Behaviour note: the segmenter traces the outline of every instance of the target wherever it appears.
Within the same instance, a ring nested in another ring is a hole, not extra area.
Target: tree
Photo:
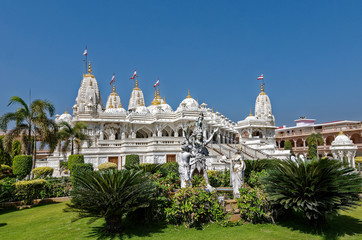
[[[10,154],[5,150],[4,145],[4,141],[3,141],[5,136],[0,136],[0,165],[3,164],[10,166],[12,166],[12,160]]]
[[[284,144],[284,150],[290,150],[291,155],[293,155],[292,143],[288,140],[286,140]]]
[[[76,144],[77,153],[79,153],[81,147],[84,141],[87,141],[88,145],[91,145],[92,142],[90,136],[83,132],[88,128],[86,124],[82,122],[76,122],[74,126],[66,122],[61,122],[59,125],[60,130],[59,133],[59,139],[65,141],[63,142],[62,151],[64,154],[68,151],[70,146],[71,155],[74,155],[74,149]]]
[[[144,175],[142,171],[126,170],[117,171],[116,169],[109,169],[109,170],[90,172],[83,172],[74,176],[77,185],[72,191],[72,200],[65,211],[74,211],[79,213],[78,218],[91,217],[92,221],[100,218],[105,218],[105,230],[109,232],[120,232],[122,229],[122,218],[129,213],[141,208],[148,207],[153,198],[156,189],[154,183]]]
[[[8,106],[15,104],[20,106],[16,111],[4,114],[0,119],[0,128],[6,132],[9,122],[15,122],[15,127],[9,131],[5,138],[5,147],[9,153],[11,150],[11,146],[14,139],[20,136],[22,140],[22,143],[25,147],[28,156],[33,152],[33,158],[32,169],[35,169],[36,153],[36,140],[42,141],[41,148],[47,144],[52,152],[55,148],[58,140],[54,136],[56,135],[57,129],[56,125],[53,120],[49,118],[53,116],[55,109],[52,103],[46,100],[35,100],[28,105],[23,99],[17,96],[12,96],[9,101]],[[34,142],[34,148],[32,152],[32,139]]]
[[[269,176],[263,179],[269,199],[274,206],[274,209],[278,209],[282,212],[293,211],[297,213],[302,213],[306,220],[313,225],[317,225],[325,223],[327,214],[336,214],[340,210],[346,210],[354,206],[358,205],[361,189],[362,179],[356,171],[352,168],[343,168],[342,163],[336,160],[330,160],[326,158],[318,160],[297,160],[297,162],[290,160],[284,161],[280,161],[274,170],[269,172]]]
[[[317,157],[318,159],[318,145],[320,145],[324,144],[324,140],[321,134],[322,133],[313,133],[309,136],[308,136],[306,140],[308,145],[308,158],[312,159],[313,158]]]

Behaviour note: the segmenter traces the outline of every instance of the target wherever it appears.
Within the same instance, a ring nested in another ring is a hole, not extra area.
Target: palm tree
[[[71,155],[73,155],[75,146],[75,144],[78,154],[82,145],[83,141],[87,141],[90,146],[92,142],[90,136],[88,135],[83,131],[87,129],[88,128],[86,124],[82,122],[78,122],[73,126],[67,122],[61,122],[59,125],[60,130],[59,133],[59,138],[60,140],[64,140],[62,148],[62,152],[65,153],[68,151],[70,145],[71,153]]]
[[[317,157],[318,159],[318,145],[320,145],[324,144],[324,140],[321,134],[322,133],[313,133],[309,136],[308,136],[306,140],[308,145],[308,158],[313,159],[311,158]]]
[[[17,96],[12,96],[9,101],[8,106],[16,104],[21,106],[14,112],[10,112],[3,115],[0,119],[0,128],[6,132],[9,122],[15,122],[15,127],[9,131],[5,138],[5,147],[10,153],[11,149],[11,144],[14,138],[20,136],[22,140],[22,143],[25,147],[27,154],[30,155],[33,153],[33,163],[32,170],[35,166],[36,156],[36,140],[40,140],[42,143],[41,148],[47,144],[52,152],[55,148],[57,143],[55,136],[57,131],[57,127],[53,120],[49,118],[53,116],[55,109],[52,103],[46,100],[35,100],[28,105],[23,99]]]

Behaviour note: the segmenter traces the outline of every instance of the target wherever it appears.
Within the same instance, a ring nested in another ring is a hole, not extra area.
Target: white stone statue
[[[181,147],[182,151],[180,155],[180,160],[178,161],[179,167],[179,172],[181,183],[181,188],[185,188],[186,187],[191,186],[190,173],[190,159],[192,155],[191,154],[191,147],[186,143],[188,142],[184,142]]]
[[[224,155],[221,161],[226,163],[230,163],[230,176],[231,184],[233,188],[233,192],[234,198],[239,198],[240,196],[240,188],[243,186],[244,182],[244,174],[246,167],[246,165],[242,158],[241,153],[239,150],[234,156],[233,158],[229,160]]]
[[[209,153],[206,147],[212,140],[214,136],[218,129],[216,129],[212,132],[210,138],[205,141],[204,139],[202,125],[203,118],[203,114],[201,113],[197,121],[196,127],[193,132],[189,137],[184,129],[184,133],[188,147],[187,151],[183,150],[183,153],[187,152],[190,153],[190,156],[188,154],[184,154],[186,159],[186,155],[190,157],[189,165],[189,180],[191,180],[196,170],[200,173],[202,172],[204,178],[207,186],[206,187],[209,191],[213,191],[214,189],[209,183],[208,174],[207,176],[206,158],[209,154]],[[184,169],[181,167],[180,175],[180,177],[183,173]]]

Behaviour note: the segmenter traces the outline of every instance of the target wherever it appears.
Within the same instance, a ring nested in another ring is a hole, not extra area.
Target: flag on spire
[[[135,69],[133,76],[129,79],[134,79],[137,75],[136,71]]]
[[[87,45],[84,51],[83,55],[87,56]]]
[[[159,78],[154,85],[154,87],[158,86],[159,84]]]
[[[262,74],[256,79],[259,80],[263,80],[263,74]]]
[[[114,72],[110,83],[111,86],[114,82],[115,80],[115,74]]]

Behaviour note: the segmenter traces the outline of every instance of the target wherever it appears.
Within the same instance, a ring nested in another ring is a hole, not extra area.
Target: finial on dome
[[[264,85],[262,82],[261,87],[261,91],[259,95],[266,95],[266,93],[264,91]]]
[[[151,104],[152,105],[159,105],[160,103],[159,99],[158,101],[159,95],[158,97],[158,92],[155,88],[155,96]]]
[[[188,90],[188,94],[187,98],[192,98],[190,94],[190,90]]]
[[[251,107],[250,109],[250,113],[249,116],[253,116]]]
[[[91,62],[89,60],[88,73],[90,73],[91,75],[92,71]]]
[[[198,97],[197,99],[197,103],[199,103]]]
[[[159,87],[157,90],[157,99],[162,99],[160,96]]]
[[[135,89],[138,89],[139,88],[138,81],[136,78]]]
[[[166,104],[165,95],[163,98],[163,103]]]
[[[65,114],[68,114],[67,107],[66,105]]]
[[[344,132],[341,130],[338,135],[344,135]]]
[[[115,85],[113,85],[113,87],[112,91],[115,92]]]
[[[214,110],[212,106],[212,113],[214,113]]]

